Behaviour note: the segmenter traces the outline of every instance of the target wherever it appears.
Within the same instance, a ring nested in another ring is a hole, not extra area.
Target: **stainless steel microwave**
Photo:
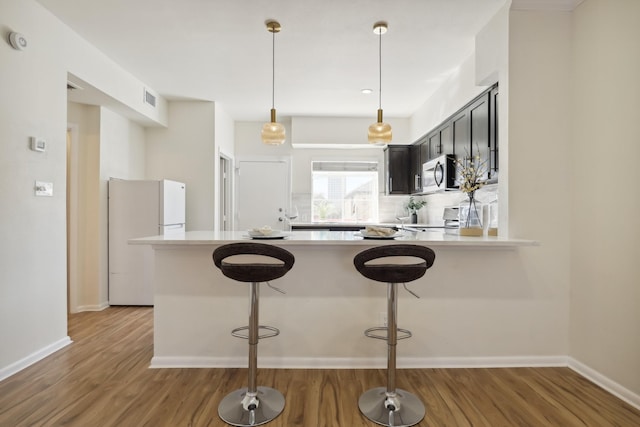
[[[456,173],[456,155],[448,154],[433,159],[423,164],[422,173],[423,193],[432,193],[440,191],[453,190],[458,188],[455,181]]]

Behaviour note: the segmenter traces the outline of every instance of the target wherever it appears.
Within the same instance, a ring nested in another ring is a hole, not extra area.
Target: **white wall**
[[[0,160],[0,195],[3,201],[0,211],[0,296],[0,378],[10,374],[67,343],[66,260],[66,148],[67,108],[66,80],[69,72],[94,82],[117,98],[129,102],[151,121],[161,120],[158,110],[154,114],[145,110],[139,95],[144,85],[83,40],[33,0],[3,0],[0,4],[0,94],[0,142],[2,149]],[[6,41],[9,31],[18,31],[27,37],[30,46],[24,51],[15,51]],[[34,197],[34,180],[53,182],[54,197]],[[29,136],[43,137],[48,143],[48,152],[40,153],[29,150]]]
[[[456,72],[449,77],[410,118],[410,135],[411,143],[432,130],[450,116],[486,89],[489,86],[477,86],[475,83],[475,55],[470,55],[459,67]]]
[[[107,108],[101,108],[101,116],[100,129],[101,143],[106,149],[102,170],[105,180],[112,177],[123,179],[144,179],[146,174],[145,166],[146,156],[146,141],[145,130],[142,126],[123,117]]]
[[[175,101],[169,103],[169,128],[148,128],[146,132],[147,144],[146,170],[148,179],[168,179],[184,182],[186,186],[186,230],[214,230],[214,221],[215,171],[217,167],[217,160],[215,146],[215,104],[211,102],[197,101]]]
[[[58,38],[49,34],[55,25],[44,10],[32,2],[4,2],[0,3],[0,31],[3,37],[0,43],[0,141],[2,152],[0,159],[0,194],[3,201],[0,210],[0,340],[0,379],[4,368],[46,347],[58,343],[66,337],[66,252],[65,221],[66,95],[65,91],[66,71],[55,54]],[[29,49],[21,52],[12,49],[6,41],[6,33],[11,29],[19,31],[29,37]],[[54,197],[34,197],[34,180],[53,182]],[[49,145],[46,153],[29,151],[29,136],[43,137]]]
[[[587,0],[575,10],[573,21],[574,60],[571,67],[573,80],[573,147],[565,162],[574,168],[570,191],[573,207],[568,224],[571,230],[571,337],[570,356],[640,395],[640,274],[638,268],[638,258],[640,195],[635,185],[640,181],[638,162],[640,158],[640,51],[637,44],[640,39],[640,3],[636,0]],[[606,171],[602,180],[600,170]]]

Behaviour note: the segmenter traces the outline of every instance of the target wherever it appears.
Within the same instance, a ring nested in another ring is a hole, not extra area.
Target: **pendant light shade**
[[[286,135],[284,126],[276,121],[276,113],[274,100],[275,98],[275,33],[278,33],[281,29],[280,24],[276,21],[267,21],[266,24],[267,30],[272,33],[272,107],[270,113],[270,122],[265,123],[262,128],[261,133],[262,143],[270,145],[280,145],[284,143]]]
[[[383,121],[383,112],[381,104],[381,89],[382,83],[381,62],[381,45],[382,35],[387,32],[387,22],[378,22],[374,24],[373,32],[379,36],[379,108],[377,112],[377,122],[369,126],[368,133],[368,142],[374,144],[389,144],[392,140],[392,130],[391,126]]]

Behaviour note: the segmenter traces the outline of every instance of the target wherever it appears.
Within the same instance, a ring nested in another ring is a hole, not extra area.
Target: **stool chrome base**
[[[252,410],[246,410],[243,406],[243,401],[247,393],[248,388],[239,389],[225,396],[219,405],[218,410],[219,417],[228,424],[236,426],[247,427],[265,424],[274,419],[283,411],[285,404],[285,398],[279,391],[272,388],[259,386],[257,389],[257,394],[256,398],[259,402],[256,408]]]
[[[412,426],[419,423],[424,417],[426,412],[424,405],[416,396],[402,389],[396,389],[395,396],[391,397],[387,396],[387,389],[384,387],[377,387],[367,391],[360,396],[358,404],[361,413],[371,421],[377,424],[385,426],[402,427]],[[395,408],[387,408],[388,404],[392,404]]]

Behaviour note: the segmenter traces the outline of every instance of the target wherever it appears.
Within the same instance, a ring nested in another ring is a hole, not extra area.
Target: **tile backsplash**
[[[414,197],[419,200],[426,200],[427,204],[423,208],[418,211],[418,223],[422,224],[439,225],[443,224],[442,214],[445,207],[457,206],[466,195],[457,191],[454,191]],[[396,217],[403,207],[409,201],[409,195],[391,195],[379,194],[379,222],[384,223],[398,223]],[[299,216],[297,222],[311,222],[311,193],[294,193],[292,196],[292,205],[298,206]],[[476,192],[476,196],[479,201],[484,203],[488,203],[496,198],[497,190],[497,185],[487,185]]]

